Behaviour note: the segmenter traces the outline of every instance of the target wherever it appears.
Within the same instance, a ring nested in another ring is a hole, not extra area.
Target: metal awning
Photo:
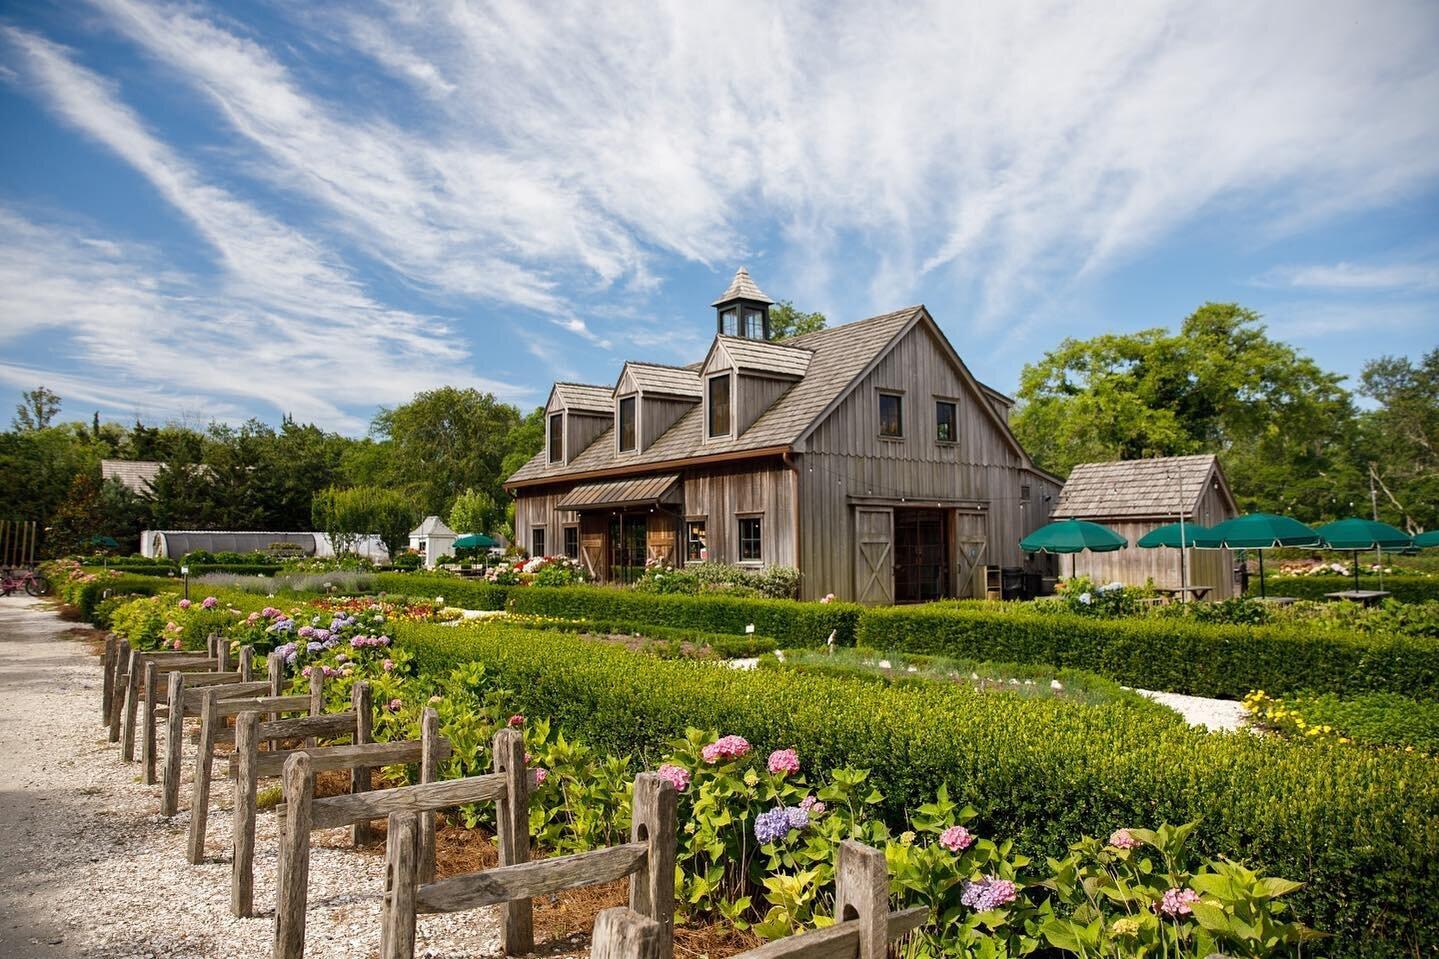
[[[593,511],[670,504],[678,504],[681,500],[678,474],[663,474],[632,479],[586,484],[575,487],[557,502],[556,510]]]

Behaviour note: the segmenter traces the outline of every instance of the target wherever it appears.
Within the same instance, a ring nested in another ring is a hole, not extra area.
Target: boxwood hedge
[[[965,658],[1040,663],[1084,669],[1142,688],[1206,696],[1238,698],[1257,688],[1278,694],[1303,689],[1334,692],[1391,691],[1418,698],[1439,698],[1439,641],[1425,637],[1375,636],[1319,631],[1302,632],[1292,627],[1191,623],[1167,619],[1107,619],[1060,613],[1030,613],[974,607],[896,607],[864,610],[857,636],[860,645]]]
[[[419,600],[432,600],[436,597],[443,597],[447,605],[470,609],[487,610],[503,610],[510,589],[483,580],[417,573],[386,572],[375,575],[378,588],[385,592],[400,594]]]
[[[771,637],[784,647],[822,646],[833,631],[838,645],[853,645],[862,607],[841,603],[802,603],[789,600],[758,599],[713,595],[656,595],[609,588],[584,587],[562,588],[524,587],[510,590],[508,607],[515,612],[571,618],[642,623],[685,628],[710,633],[740,635],[752,624],[755,634]]]
[[[1266,576],[1266,591],[1269,596],[1281,596],[1323,601],[1328,593],[1354,589],[1353,577],[1316,575],[1312,576]],[[1361,576],[1359,588],[1365,590],[1385,590],[1393,593],[1393,598],[1405,602],[1421,602],[1439,600],[1439,576],[1405,575],[1385,575],[1380,583],[1378,576]],[[1256,576],[1251,578],[1246,596],[1259,596],[1259,582]]]
[[[700,662],[660,660],[576,637],[492,625],[462,628],[405,625],[396,632],[422,669],[439,671],[477,659],[529,715],[553,717],[566,732],[612,754],[654,759],[665,742],[692,725],[744,736],[762,750],[793,746],[812,768],[868,767],[892,815],[926,800],[943,781],[957,800],[975,805],[984,832],[1016,838],[1020,847],[1034,854],[1057,854],[1081,834],[1102,836],[1119,826],[1200,820],[1205,853],[1233,855],[1308,884],[1295,899],[1304,920],[1337,936],[1322,951],[1335,955],[1419,956],[1439,950],[1439,771],[1433,759],[1320,744],[1297,744],[1240,734],[1208,734],[1120,703],[1090,706],[953,689],[910,688],[781,671],[746,672]]]
[[[57,584],[57,591],[62,601],[77,608],[81,619],[94,624],[96,607],[108,595],[153,595],[160,592],[178,590],[179,582],[172,583],[154,576],[131,574],[125,574],[120,576],[102,576],[91,582]]]

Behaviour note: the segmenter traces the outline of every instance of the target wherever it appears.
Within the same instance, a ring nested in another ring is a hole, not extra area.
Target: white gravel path
[[[257,828],[255,898],[260,917],[241,920],[229,916],[229,788],[221,778],[214,787],[205,864],[191,867],[184,856],[188,811],[167,820],[157,815],[160,788],[140,785],[138,764],[123,764],[99,723],[99,662],[61,620],[35,600],[12,597],[0,599],[0,958],[42,957],[259,959],[270,956],[276,835],[274,814],[261,813]],[[350,850],[344,830],[315,833],[311,864],[306,956],[315,959],[357,959],[377,954],[384,862],[379,852]],[[498,955],[496,916],[492,909],[445,916],[420,917],[416,953],[423,956],[476,957]],[[188,777],[181,790],[183,807],[190,795]],[[185,770],[193,768],[187,748]]]
[[[1191,725],[1204,727],[1211,731],[1230,731],[1244,728],[1245,713],[1240,702],[1137,689],[1138,693],[1177,712]]]

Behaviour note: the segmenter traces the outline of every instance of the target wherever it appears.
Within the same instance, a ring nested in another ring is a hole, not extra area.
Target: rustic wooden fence
[[[414,959],[416,915],[464,911],[492,905],[511,907],[522,903],[523,909],[506,908],[501,928],[501,951],[510,956],[533,951],[533,931],[529,904],[533,897],[629,877],[631,910],[654,923],[659,956],[669,959],[673,952],[674,875],[676,848],[675,791],[672,784],[653,773],[642,773],[635,779],[631,843],[563,857],[528,861],[528,819],[513,793],[500,806],[501,842],[509,831],[514,860],[494,868],[433,882],[422,881],[419,865],[419,816],[413,811],[391,811],[388,822],[386,891],[382,923],[380,959]],[[521,742],[510,749],[524,749]]]

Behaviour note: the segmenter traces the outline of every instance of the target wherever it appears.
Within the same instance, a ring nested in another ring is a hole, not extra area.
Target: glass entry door
[[[949,560],[947,514],[941,509],[894,509],[894,567],[895,599],[897,603],[927,602],[948,596]]]
[[[610,545],[610,577],[613,582],[631,583],[643,576],[647,555],[647,543],[648,535],[647,514],[618,514],[610,518],[608,541]]]

